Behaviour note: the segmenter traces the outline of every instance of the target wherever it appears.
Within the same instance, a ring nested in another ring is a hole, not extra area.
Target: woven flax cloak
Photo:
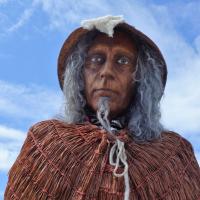
[[[123,177],[119,178],[113,176],[113,166],[108,164],[109,151],[113,143],[109,140],[105,131],[96,126],[89,123],[81,124],[68,124],[55,120],[47,120],[39,123],[30,128],[27,138],[16,161],[10,170],[8,184],[5,193],[5,200],[19,199],[26,200],[51,200],[49,199],[64,200],[122,200],[124,193],[124,181]],[[138,144],[128,137],[126,130],[122,130],[118,136],[125,144],[127,159],[129,166],[130,188],[130,200],[196,200],[200,199],[200,170],[192,148],[189,142],[177,134],[172,132],[168,132],[162,133],[162,139],[142,144]]]

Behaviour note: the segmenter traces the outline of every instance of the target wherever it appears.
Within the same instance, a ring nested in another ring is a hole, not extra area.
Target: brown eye
[[[122,56],[124,57],[120,57],[117,61],[117,63],[122,65],[126,65],[130,63],[129,58]]]

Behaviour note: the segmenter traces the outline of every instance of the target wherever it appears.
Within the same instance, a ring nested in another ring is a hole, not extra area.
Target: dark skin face
[[[110,114],[109,117],[112,118],[117,117],[125,111],[129,105],[133,96],[133,90],[134,84],[132,75],[136,68],[136,62],[138,53],[135,45],[133,41],[127,34],[120,32],[116,32],[113,37],[114,38],[109,37],[105,34],[101,33],[96,37],[89,48],[85,63],[83,73],[84,71],[85,91],[85,95],[88,106],[94,111],[96,112],[98,107],[98,102],[100,97],[109,97]]]

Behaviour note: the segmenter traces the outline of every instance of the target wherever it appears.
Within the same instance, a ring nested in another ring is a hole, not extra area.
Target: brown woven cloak
[[[105,131],[90,123],[69,125],[55,120],[47,120],[39,123],[30,128],[27,138],[16,161],[9,172],[9,178],[5,194],[5,200],[19,199],[28,200],[44,200],[48,199],[65,200],[122,200],[124,193],[124,177],[116,178],[113,174],[113,166],[109,165],[108,159],[109,151],[113,142],[109,140]],[[142,144],[138,144],[128,137],[125,129],[119,133],[119,138],[125,142],[125,147],[129,166],[130,196],[130,200],[196,200],[200,199],[200,170],[192,148],[189,142],[177,134],[172,132],[166,132],[162,134],[162,139]],[[123,170],[119,168],[119,172]]]

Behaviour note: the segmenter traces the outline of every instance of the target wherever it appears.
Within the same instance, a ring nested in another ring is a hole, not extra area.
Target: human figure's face
[[[93,111],[97,111],[99,98],[102,97],[109,97],[110,118],[116,117],[123,113],[128,107],[133,96],[134,79],[133,74],[136,68],[137,50],[135,45],[133,41],[127,34],[120,32],[116,32],[113,38],[109,37],[105,34],[101,33],[96,37],[89,48],[84,67],[85,95],[87,103]]]

